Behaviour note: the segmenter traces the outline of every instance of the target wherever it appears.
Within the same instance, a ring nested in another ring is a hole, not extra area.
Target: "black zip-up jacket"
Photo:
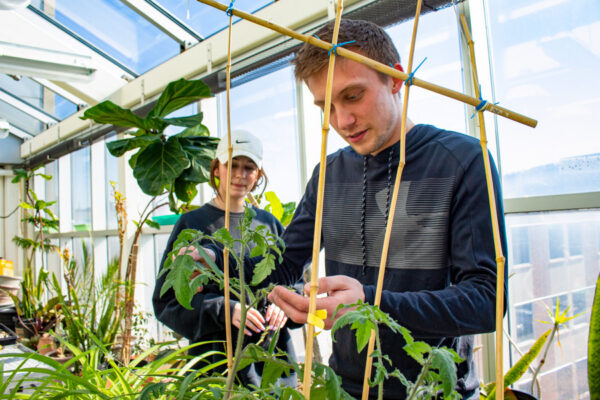
[[[445,131],[429,125],[416,125],[406,136],[406,160],[396,208],[381,301],[381,309],[411,331],[415,339],[453,348],[465,361],[458,365],[457,391],[465,398],[477,398],[479,384],[472,355],[474,334],[495,331],[496,260],[482,151],[477,139],[455,132]],[[360,281],[364,286],[366,303],[373,304],[384,235],[391,152],[391,182],[394,182],[399,160],[399,143],[373,156],[367,156],[366,184],[363,188],[364,157],[347,147],[327,157],[327,162],[321,244],[325,250],[326,275],[347,275]],[[269,277],[269,281],[288,284],[302,274],[302,270],[312,251],[318,177],[317,166],[292,221],[283,235],[286,246],[284,260]],[[337,331],[329,364],[342,378],[342,387],[354,396],[361,397],[367,350],[358,355],[354,333],[347,328]],[[383,352],[404,375],[414,382],[421,367],[404,352],[402,336],[382,328],[381,335]],[[506,258],[506,240],[501,191],[497,172],[490,157],[502,249]],[[403,399],[406,391],[399,381],[392,378],[385,383],[384,398]],[[363,189],[366,194],[364,234],[367,266],[363,272],[362,261],[361,224]],[[248,259],[247,264],[252,265],[258,259]],[[222,263],[221,255],[217,254],[217,262]]]

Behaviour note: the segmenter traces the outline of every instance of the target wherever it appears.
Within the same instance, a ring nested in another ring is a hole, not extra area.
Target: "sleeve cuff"
[[[375,290],[375,286],[369,285],[363,285],[363,288],[365,296],[365,303],[370,304],[374,304]]]

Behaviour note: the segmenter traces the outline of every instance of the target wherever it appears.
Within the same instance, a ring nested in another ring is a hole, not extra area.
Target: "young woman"
[[[210,351],[224,352],[225,328],[225,305],[223,292],[215,285],[206,285],[192,300],[193,310],[187,310],[178,303],[171,289],[161,297],[160,293],[164,280],[164,276],[157,280],[153,297],[153,305],[157,319],[192,343],[215,341],[219,342],[201,345],[190,350],[190,355],[198,355]],[[246,131],[237,130],[232,132],[231,142],[233,150],[231,167],[230,204],[230,233],[235,239],[240,237],[240,231],[236,229],[244,215],[244,209],[247,205],[246,196],[260,186],[266,186],[267,178],[262,167],[262,144],[258,138]],[[228,165],[227,140],[222,140],[219,144],[210,168],[210,184],[215,191],[215,197],[209,202],[199,208],[182,215],[176,224],[169,238],[161,263],[161,268],[180,232],[184,229],[196,229],[210,235],[225,225],[226,184]],[[295,358],[295,354],[290,336],[285,325],[287,321],[285,314],[275,305],[269,305],[265,314],[253,308],[249,309],[244,330],[247,341],[257,342],[266,329],[281,328],[277,346]],[[283,226],[271,213],[255,207],[256,216],[250,226],[264,225],[273,233],[279,235],[283,234]],[[254,384],[260,386],[261,365],[251,365],[237,375],[244,385]],[[237,331],[240,327],[241,308],[239,302],[231,298],[232,334],[234,342],[237,337]],[[296,386],[296,376],[289,376],[281,384]],[[224,357],[210,357],[209,362],[214,362]],[[239,254],[242,248],[235,248]]]

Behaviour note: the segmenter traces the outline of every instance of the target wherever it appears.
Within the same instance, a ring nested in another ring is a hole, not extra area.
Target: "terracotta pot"
[[[56,350],[56,346],[54,341],[54,337],[51,336],[47,334],[43,334],[39,339],[37,346],[37,350],[39,354],[46,355]]]

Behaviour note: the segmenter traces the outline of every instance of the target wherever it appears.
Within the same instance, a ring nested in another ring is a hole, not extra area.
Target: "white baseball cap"
[[[232,158],[239,156],[245,156],[251,159],[257,166],[260,170],[262,167],[262,162],[263,150],[262,143],[258,138],[247,131],[238,129],[231,131]],[[228,160],[228,143],[227,136],[221,138],[216,151],[216,157],[221,163],[226,164]]]

